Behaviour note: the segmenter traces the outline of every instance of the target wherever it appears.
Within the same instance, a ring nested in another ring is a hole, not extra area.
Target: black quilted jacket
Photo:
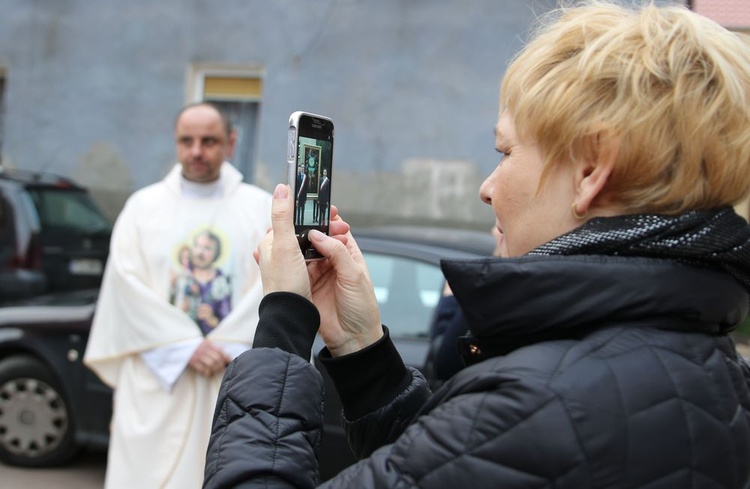
[[[361,488],[750,488],[750,369],[738,356],[727,332],[748,314],[748,291],[728,274],[657,259],[568,256],[518,257],[444,263],[444,271],[462,307],[472,310],[470,321],[475,337],[463,345],[477,363],[461,371],[431,397],[421,375],[402,366],[387,337],[363,353],[370,360],[353,369],[349,358],[325,359],[344,401],[347,433],[357,455],[367,457],[326,483],[324,487]],[[312,365],[302,357],[279,349],[257,348],[241,356],[229,367],[219,399],[206,467],[205,487],[314,487],[318,482],[314,449],[320,438],[322,381]],[[311,321],[307,313],[290,320],[293,308],[284,305],[282,317],[270,307],[277,298],[267,297],[258,332],[273,324]],[[388,391],[374,381],[379,375],[398,388]],[[356,386],[352,372],[367,378],[368,386]]]

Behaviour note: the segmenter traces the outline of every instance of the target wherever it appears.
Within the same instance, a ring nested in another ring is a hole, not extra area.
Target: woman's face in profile
[[[543,154],[537,144],[531,141],[522,141],[518,138],[512,116],[507,111],[502,113],[495,130],[496,138],[496,150],[502,154],[502,158],[496,169],[483,183],[480,189],[480,196],[484,202],[492,206],[496,219],[496,226],[501,235],[498,240],[500,256],[509,257],[523,255],[538,246],[580,225],[572,216],[570,209],[575,197],[575,178],[571,165],[561,164],[554,167],[549,171],[543,187],[539,188],[543,167]]]

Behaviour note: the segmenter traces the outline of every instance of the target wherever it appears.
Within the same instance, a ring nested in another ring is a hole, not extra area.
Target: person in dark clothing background
[[[442,384],[464,367],[459,348],[459,339],[469,333],[469,324],[449,286],[446,284],[443,293],[438,302],[430,330],[430,346],[425,364],[425,375],[430,381],[433,388]]]
[[[381,321],[365,262],[347,225],[332,207],[331,237],[312,230],[309,239],[326,260],[305,264],[293,231],[294,200],[287,185],[276,186],[271,230],[257,250],[265,295],[253,347],[228,366],[216,408],[203,487],[309,488],[320,484],[315,453],[322,436],[322,378],[309,359],[316,331],[327,346],[318,354],[342,399],[344,428],[358,462],[323,484],[330,488],[595,488],[749,488],[750,484],[750,368],[738,354],[729,333],[748,315],[750,300],[750,225],[732,209],[750,190],[750,45],[740,36],[682,7],[649,4],[630,8],[599,0],[563,9],[542,25],[508,68],[502,81],[495,145],[502,161],[481,186],[480,197],[493,208],[501,238],[501,257],[443,261],[442,269],[473,333],[460,344],[467,365],[433,394],[419,371],[405,367]]]

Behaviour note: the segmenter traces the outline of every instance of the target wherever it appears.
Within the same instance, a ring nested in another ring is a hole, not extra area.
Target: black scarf
[[[576,229],[532,250],[528,255],[614,255],[672,259],[691,265],[727,271],[750,291],[750,227],[744,219],[736,214],[730,206],[716,210],[692,211],[676,216],[649,214],[640,214],[592,219]]]

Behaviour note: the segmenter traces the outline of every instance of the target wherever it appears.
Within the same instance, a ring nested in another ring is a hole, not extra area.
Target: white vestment
[[[258,320],[258,307],[262,294],[259,269],[252,255],[270,224],[271,195],[259,188],[242,183],[242,175],[225,161],[213,197],[185,192],[179,163],[162,181],[135,192],[127,201],[114,227],[109,256],[84,361],[107,384],[115,389],[109,451],[105,486],[109,489],[201,488],[206,451],[221,374],[209,379],[186,367],[190,357],[204,337],[196,321],[188,312],[196,302],[215,300],[217,317],[228,312],[206,336],[233,357],[250,347]],[[192,279],[191,246],[196,246],[196,236],[209,232],[220,249],[213,266],[218,270],[215,281],[207,286]]]

